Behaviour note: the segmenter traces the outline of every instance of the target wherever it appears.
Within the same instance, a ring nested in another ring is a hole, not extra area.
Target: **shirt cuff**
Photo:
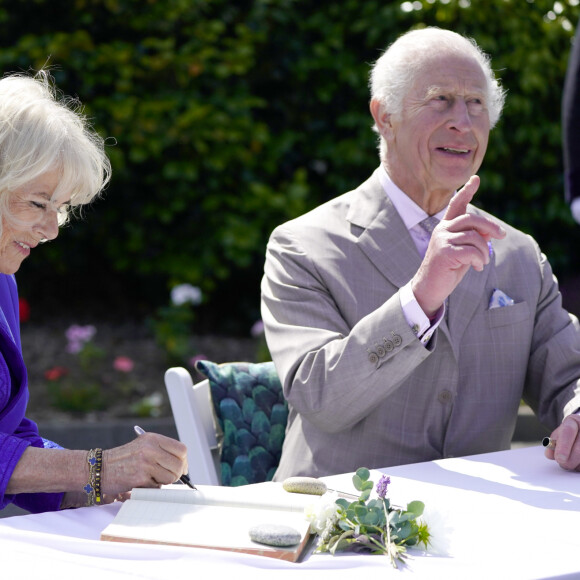
[[[435,318],[432,322],[423,311],[415,297],[411,287],[411,282],[410,282],[402,287],[399,292],[401,305],[404,315],[410,327],[422,344],[427,344],[443,318],[445,310],[444,304],[437,313]]]

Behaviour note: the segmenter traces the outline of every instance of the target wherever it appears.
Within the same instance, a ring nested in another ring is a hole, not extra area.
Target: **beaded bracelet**
[[[95,503],[100,504],[102,500],[101,486],[102,468],[102,449],[98,448],[89,450],[87,457],[87,462],[89,466],[89,478],[88,482],[83,489],[87,495],[87,506],[93,506]]]

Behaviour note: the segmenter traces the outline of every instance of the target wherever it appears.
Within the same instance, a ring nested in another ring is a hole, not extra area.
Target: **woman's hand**
[[[185,445],[178,441],[158,434],[146,433],[136,438],[128,444],[108,450],[104,450],[101,483],[102,503],[107,503],[128,498],[131,490],[136,487],[157,487],[177,481],[187,470],[187,453]],[[87,505],[87,496],[83,489],[89,480],[89,468],[86,450],[44,449],[30,446],[25,450],[15,468],[5,491],[10,494],[29,493],[65,493],[60,508],[79,507]]]
[[[76,492],[67,492],[65,493],[61,502],[60,509],[65,509],[83,507],[87,506],[87,494],[83,492],[74,491]],[[131,498],[131,492],[115,494],[102,494],[102,501],[100,505],[108,504],[119,501],[119,502],[123,502]]]
[[[144,433],[126,445],[103,451],[103,469],[101,490],[105,494],[115,496],[129,491],[135,487],[157,487],[177,481],[187,470],[187,451],[185,445],[178,441],[158,434],[150,433]]]

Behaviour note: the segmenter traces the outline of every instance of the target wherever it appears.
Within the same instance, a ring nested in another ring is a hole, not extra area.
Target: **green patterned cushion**
[[[271,480],[279,463],[288,415],[288,409],[273,362],[259,363],[251,363],[241,362],[218,364],[205,360],[198,360],[195,368],[208,379],[215,411],[224,434],[221,456],[221,485],[235,486]]]

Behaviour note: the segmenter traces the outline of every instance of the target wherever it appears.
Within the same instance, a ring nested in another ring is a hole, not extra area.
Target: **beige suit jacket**
[[[509,449],[522,396],[547,427],[555,428],[565,416],[580,407],[580,328],[577,320],[562,309],[558,287],[547,261],[532,238],[503,223],[508,236],[494,243],[491,263],[481,272],[470,270],[450,297],[447,316],[425,348],[405,321],[398,290],[411,279],[422,261],[404,224],[384,192],[376,172],[357,188],[274,230],[268,245],[262,289],[262,313],[268,344],[291,410],[277,480],[293,475],[320,476],[351,471],[362,466],[373,468]],[[514,298],[515,305],[489,310],[489,300],[495,288]],[[470,205],[467,211],[484,213]]]

